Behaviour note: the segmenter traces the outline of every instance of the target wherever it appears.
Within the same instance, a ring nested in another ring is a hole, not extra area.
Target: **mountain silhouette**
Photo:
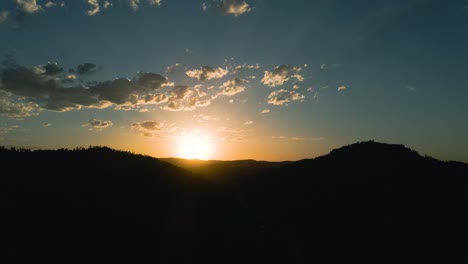
[[[36,150],[0,148],[0,158],[7,168],[0,178],[0,203],[4,217],[3,242],[6,257],[19,261],[45,260],[72,261],[151,261],[159,263],[254,263],[332,263],[350,261],[388,263],[425,261],[466,262],[468,257],[461,242],[465,238],[466,220],[468,164],[460,162],[444,162],[420,154],[403,146],[368,141],[345,146],[320,157],[293,162],[221,161],[186,161],[179,159],[159,159],[101,147],[80,148],[72,150]]]

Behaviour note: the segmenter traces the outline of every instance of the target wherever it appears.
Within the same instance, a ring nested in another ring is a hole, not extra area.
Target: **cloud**
[[[0,14],[0,24],[8,20],[9,16],[9,12],[7,11],[1,11]]]
[[[8,126],[0,125],[0,134],[6,134],[19,127],[17,126]]]
[[[263,114],[268,113],[271,111],[269,109],[265,109],[260,112]]]
[[[154,132],[161,131],[164,125],[164,124],[159,122],[148,120],[141,123],[134,123],[131,125],[132,129],[138,130],[138,131],[142,132],[144,136],[152,137]]]
[[[92,63],[85,63],[77,66],[77,70],[76,72],[80,75],[89,75],[94,73],[98,70],[96,65]],[[90,0],[88,1],[92,1],[94,0]]]
[[[183,99],[189,96],[193,93],[189,88],[188,86],[181,85],[177,85],[179,86],[176,86],[170,91],[169,96],[172,99]]]
[[[220,10],[223,14],[230,15],[237,17],[243,14],[250,12],[252,9],[246,1],[242,0],[222,0],[218,1],[213,1],[209,3],[204,2],[202,5],[202,9],[203,11],[207,11],[209,9]]]
[[[51,123],[46,122],[42,124],[42,126],[47,127],[51,126]]]
[[[138,10],[140,4],[140,0],[129,0],[129,5],[134,11]],[[146,1],[149,5],[154,6],[160,6],[161,4],[161,0],[148,0]]]
[[[112,126],[114,124],[110,121],[106,121],[95,119],[89,119],[87,123],[82,126],[89,127],[90,127],[90,130],[94,130],[92,129],[99,131],[105,128]]]
[[[36,108],[43,109],[62,112],[83,107],[96,108],[104,108],[112,105],[133,107],[139,104],[158,104],[167,101],[166,95],[154,92],[165,85],[169,84],[168,80],[164,77],[158,74],[152,73],[141,73],[131,80],[124,78],[120,78],[108,81],[98,82],[88,86],[63,87],[63,82],[70,82],[77,77],[71,74],[59,77],[49,75],[56,72],[55,64],[48,64],[51,68],[49,72],[42,66],[37,66],[29,67],[14,65],[0,70],[0,78],[2,82],[0,85],[0,89],[4,91],[2,98],[3,111],[19,115],[28,116],[25,112]],[[23,98],[23,101],[19,101],[18,98]]]
[[[248,80],[236,78],[233,79],[228,81],[224,83],[220,86],[221,92],[220,90],[219,95],[232,96],[236,94],[244,91],[246,87],[245,84],[248,83]]]
[[[416,87],[409,85],[407,85],[403,88],[410,90],[410,91],[414,91],[416,88]]]
[[[255,122],[251,121],[248,121],[244,122],[244,125],[251,125]]]
[[[26,117],[34,115],[37,115],[38,105],[31,102],[17,102],[11,99],[9,94],[0,90],[0,115],[16,118]]]
[[[339,91],[342,91],[347,89],[347,87],[345,86],[340,86],[336,89]]]
[[[302,100],[306,97],[305,96],[296,92],[290,91],[283,89],[279,89],[281,90],[274,91],[269,94],[268,99],[268,103],[274,105],[281,105],[286,104],[291,101],[295,101]]]
[[[235,0],[224,0],[222,1],[221,2],[221,9],[224,14],[228,14],[233,15],[236,17],[243,14],[251,11],[252,10],[249,6],[245,1]]]
[[[20,10],[23,12],[31,14],[41,10],[42,9],[40,5],[38,5],[36,0],[16,0],[16,2]]]
[[[100,12],[100,6],[98,0],[87,0],[87,2],[90,6],[90,8],[87,12],[88,17],[89,16],[93,16]]]
[[[186,75],[193,78],[197,78],[200,81],[202,81],[214,79],[218,79],[223,77],[228,73],[228,69],[218,68],[214,69],[208,66],[204,66],[199,69],[190,70],[186,72]]]
[[[147,0],[150,5],[160,6],[161,4],[161,0]]]
[[[136,123],[132,124],[132,128],[148,132],[152,132],[161,130],[163,125],[164,124],[154,121],[152,121],[148,120],[141,123]]]
[[[45,5],[45,7],[50,8],[54,6],[56,6],[56,4],[54,2],[50,1],[48,1]]]
[[[59,67],[57,62],[48,62],[43,68],[45,72],[43,73],[46,75],[56,75],[62,72],[63,72],[63,68]]]
[[[199,122],[206,121],[217,121],[220,119],[218,118],[202,114],[198,115],[194,115],[193,117],[194,119],[198,119]]]
[[[176,64],[168,66],[166,70],[166,73],[173,73],[178,69],[180,68],[180,64],[178,63],[176,63]]]
[[[109,8],[113,6],[113,4],[108,1],[104,1],[103,6],[105,9]]]
[[[66,75],[63,81],[64,82],[73,82],[77,79],[76,75],[72,74],[67,74],[69,75]]]
[[[300,82],[304,80],[304,78],[299,74],[302,70],[300,66],[279,65],[274,68],[272,72],[268,71],[264,71],[264,76],[261,81],[264,85],[268,85],[270,87],[281,86],[291,78],[295,78]]]

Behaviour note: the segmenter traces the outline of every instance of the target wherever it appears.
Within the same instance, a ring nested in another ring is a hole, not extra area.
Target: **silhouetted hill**
[[[4,226],[2,236],[7,256],[19,261],[56,260],[63,262],[78,260],[174,263],[310,263],[363,262],[382,263],[434,261],[439,262],[467,262],[466,251],[460,242],[465,238],[468,165],[460,162],[445,162],[423,156],[403,146],[371,142],[361,142],[337,149],[324,156],[295,162],[275,163],[251,161],[213,161],[185,164],[183,160],[169,160],[193,172],[150,157],[99,147],[85,149],[46,151],[12,150],[0,147],[0,158],[7,169],[0,178],[0,204],[3,214]]]
[[[193,160],[174,158],[161,158],[160,160],[202,175],[214,177],[217,176],[225,177],[234,176],[239,176],[256,174],[281,167],[292,162],[291,161],[275,162],[248,160],[236,160],[230,161],[210,160],[206,161],[202,160]]]

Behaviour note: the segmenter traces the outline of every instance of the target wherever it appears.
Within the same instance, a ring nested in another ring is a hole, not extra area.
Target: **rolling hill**
[[[21,261],[44,259],[66,262],[79,260],[112,261],[152,261],[160,263],[192,263],[196,262],[229,263],[249,262],[294,263],[333,263],[345,261],[376,262],[382,263],[431,261],[460,262],[467,261],[466,252],[458,241],[464,237],[466,221],[463,208],[467,207],[468,165],[460,162],[445,162],[423,156],[403,146],[372,142],[361,142],[334,150],[325,156],[293,162],[275,163],[250,161],[214,161],[185,164],[183,160],[159,160],[151,157],[99,147],[49,151],[0,148],[0,157],[6,169],[0,178],[0,202],[5,222],[2,237],[6,245],[6,257]]]

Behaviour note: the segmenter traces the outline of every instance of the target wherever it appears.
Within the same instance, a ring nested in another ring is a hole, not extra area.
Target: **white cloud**
[[[103,6],[105,9],[109,8],[113,6],[113,4],[108,1],[104,1]]]
[[[57,3],[51,2],[53,1],[48,1],[45,5],[45,7],[50,8],[57,5],[55,4]]]
[[[252,9],[246,1],[242,0],[221,0],[217,1],[211,1],[211,3],[205,3],[207,2],[202,3],[202,9],[203,11],[207,11],[210,9],[219,10],[224,14],[228,15],[232,15],[236,17],[246,13],[250,12]]]
[[[131,8],[135,11],[138,9],[140,0],[129,0],[129,4]]]
[[[261,81],[264,84],[269,86],[270,87],[280,86],[287,82],[291,77],[295,78],[300,82],[304,80],[304,78],[299,74],[298,73],[302,70],[300,66],[279,65],[274,68],[272,72],[266,71],[264,72],[264,76]]]
[[[269,94],[268,99],[268,103],[274,105],[281,105],[286,104],[291,101],[295,101],[302,100],[306,97],[305,96],[301,94],[296,92],[290,91],[283,89],[279,89],[281,90],[274,91]]]
[[[21,11],[32,14],[42,9],[40,5],[38,5],[36,0],[16,0],[16,2],[19,7]]]
[[[110,121],[106,121],[95,119],[89,119],[87,123],[82,126],[89,127],[91,131],[92,129],[99,131],[105,128],[112,126],[114,124]]]
[[[72,74],[69,74],[65,76],[65,80],[63,81],[68,82],[72,82],[76,80],[77,79],[76,75]]]
[[[214,69],[208,66],[204,66],[199,69],[190,70],[186,72],[186,75],[193,78],[196,78],[201,81],[209,80],[214,79],[218,79],[223,77],[228,73],[228,69],[218,68]]]
[[[150,5],[154,5],[159,6],[161,5],[161,0],[147,0]]]
[[[234,78],[234,79],[227,81],[220,86],[221,92],[220,90],[219,95],[232,96],[236,94],[244,91],[246,87],[245,84],[249,81],[244,79]]]
[[[340,86],[336,89],[339,91],[342,91],[347,89],[347,87],[345,86]]]
[[[11,94],[0,90],[0,115],[17,118],[26,117],[36,115],[40,107],[36,104],[31,102],[23,102],[15,100],[11,96]]]
[[[178,69],[180,68],[180,64],[178,63],[176,63],[176,64],[168,66],[166,69],[166,73],[173,73]]]
[[[271,111],[269,109],[265,109],[260,112],[263,114],[268,113]]]
[[[407,85],[403,88],[410,90],[410,91],[414,91],[416,88],[416,87],[409,85]]]
[[[88,4],[91,6],[89,10],[87,12],[88,16],[93,16],[100,12],[100,6],[98,0],[87,0]]]
[[[1,11],[0,14],[0,23],[2,23],[8,20],[9,16],[9,12],[7,11]]]
[[[223,13],[233,15],[236,17],[251,11],[252,10],[249,5],[245,2],[247,1],[235,0],[222,0],[221,3],[221,9]]]
[[[244,122],[244,125],[251,125],[255,122],[251,121],[248,121]]]
[[[301,88],[299,86],[295,84],[294,86],[293,84],[293,89],[297,90],[297,89]]]

